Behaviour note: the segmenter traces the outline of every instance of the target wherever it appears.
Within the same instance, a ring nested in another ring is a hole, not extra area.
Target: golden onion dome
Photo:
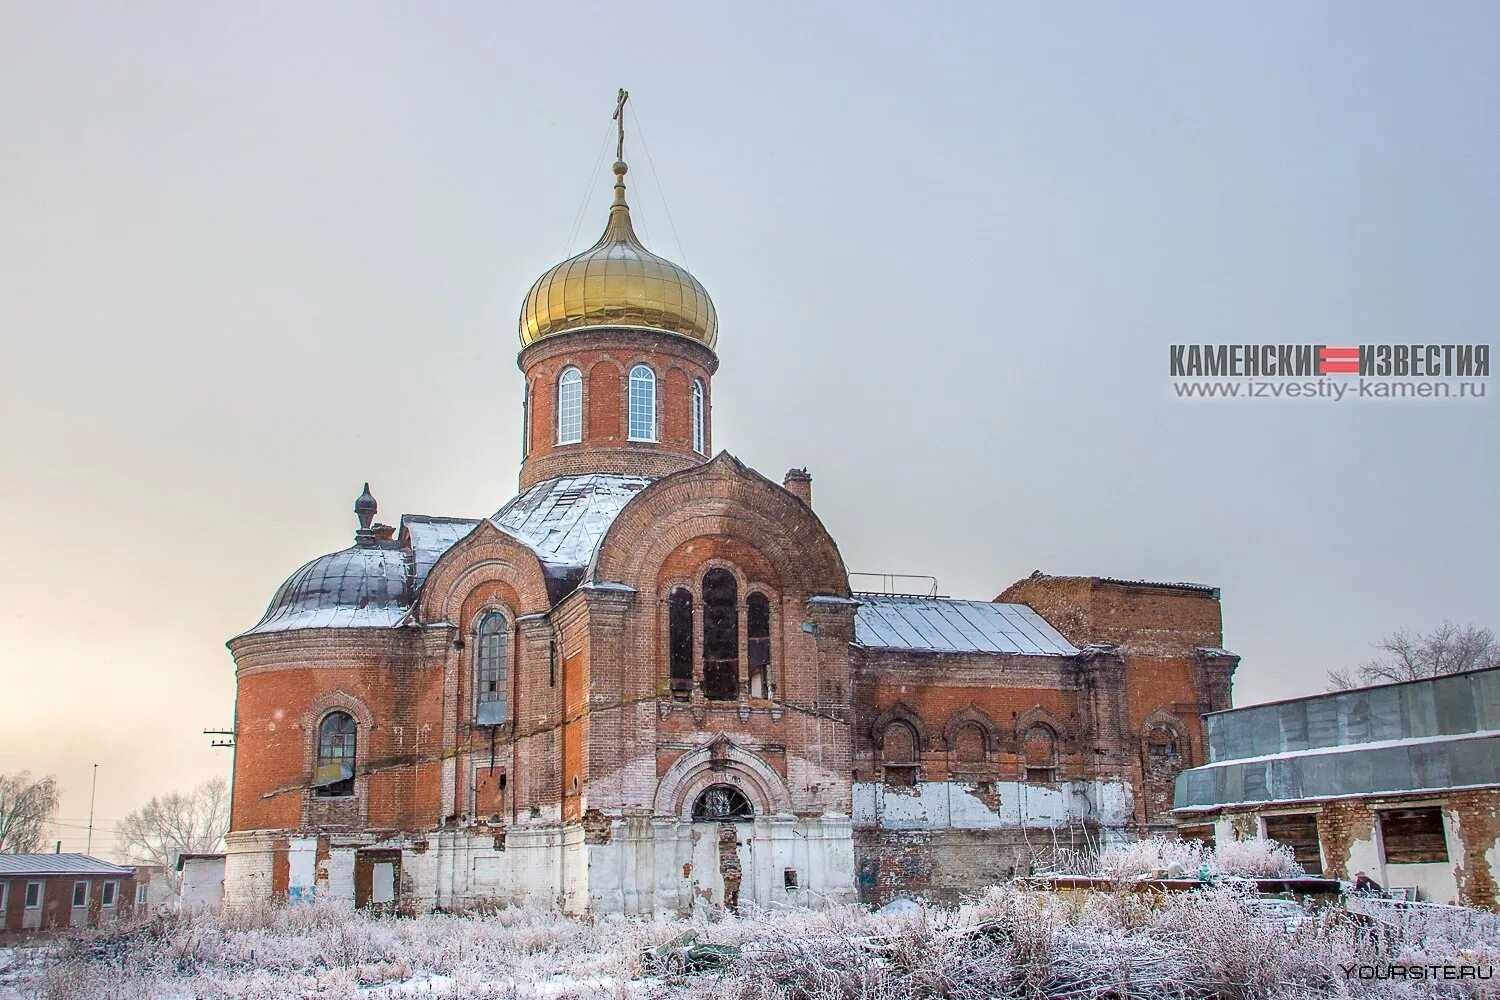
[[[624,176],[628,169],[623,160],[614,163],[615,195],[604,233],[591,248],[552,267],[533,284],[526,298],[518,326],[523,347],[565,331],[604,327],[635,327],[667,332],[692,339],[712,349],[716,343],[718,331],[717,311],[702,284],[681,266],[649,252],[635,235],[625,197]]]

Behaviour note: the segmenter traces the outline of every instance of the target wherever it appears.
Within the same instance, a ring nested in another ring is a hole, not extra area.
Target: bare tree
[[[59,802],[59,790],[55,777],[47,776],[33,781],[28,771],[23,771],[12,774],[0,774],[0,853],[20,854],[38,852],[42,845],[44,829],[55,816]]]
[[[1376,645],[1378,655],[1352,668],[1330,670],[1329,685],[1331,690],[1344,690],[1367,685],[1414,680],[1500,666],[1500,643],[1491,629],[1468,624],[1458,625],[1445,619],[1441,626],[1422,634],[1404,630],[1395,632]]]
[[[229,802],[227,784],[223,778],[215,778],[198,786],[188,793],[175,792],[153,798],[144,806],[126,816],[117,826],[117,847],[122,854],[139,863],[162,865],[170,871],[175,867],[179,856],[183,854],[217,852],[221,846],[229,824]]]

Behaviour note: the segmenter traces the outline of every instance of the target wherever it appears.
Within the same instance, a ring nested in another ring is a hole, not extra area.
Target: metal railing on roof
[[[938,582],[935,576],[914,574],[850,572],[849,577],[852,593],[861,594],[887,596],[938,597]],[[878,586],[856,586],[856,578],[874,581],[878,581]],[[903,584],[898,581],[913,581],[918,582],[913,584]]]

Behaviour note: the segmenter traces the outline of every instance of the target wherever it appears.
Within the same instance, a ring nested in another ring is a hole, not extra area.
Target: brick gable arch
[[[513,618],[547,611],[551,604],[541,563],[533,551],[486,519],[439,558],[429,574],[418,601],[418,620],[424,623],[445,622],[464,627],[473,609],[464,607],[476,588],[485,583],[500,583],[508,593],[505,601]]]
[[[595,551],[587,577],[592,581],[628,584],[645,593],[657,590],[659,571],[671,553],[694,538],[707,535],[741,542],[760,553],[780,577],[784,596],[825,594],[848,597],[848,574],[836,544],[814,512],[784,488],[749,469],[724,451],[710,462],[666,476],[642,490],[621,510]]]

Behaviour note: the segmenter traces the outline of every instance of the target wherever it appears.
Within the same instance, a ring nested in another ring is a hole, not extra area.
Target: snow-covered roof
[[[261,621],[245,634],[256,634],[318,628],[357,627],[393,627],[402,623],[411,609],[410,566],[411,551],[387,542],[374,546],[355,546],[314,559],[295,572],[277,591]]]
[[[648,478],[596,474],[548,480],[535,485],[508,503],[491,517],[494,523],[532,548],[544,562],[552,566],[578,568],[587,567],[597,546],[626,503],[654,480]]]
[[[1080,652],[1029,606],[1024,605],[921,597],[878,595],[860,595],[855,624],[855,641],[865,647],[915,650],[1069,656]]]
[[[420,591],[432,567],[445,552],[468,534],[480,523],[478,519],[448,518],[423,515],[402,515],[400,539],[411,548],[413,577],[411,590],[415,593]]]
[[[435,563],[454,545],[474,530],[481,520],[423,515],[404,515],[396,540],[384,539],[321,556],[302,566],[278,589],[261,620],[244,635],[326,628],[394,628],[410,622],[414,603]],[[533,550],[544,565],[550,596],[555,602],[576,586],[602,537],[626,503],[653,480],[640,477],[589,475],[548,480],[532,487],[502,507],[491,520],[499,528]]]
[[[12,854],[0,853],[0,877],[13,876],[86,875],[114,877],[127,877],[134,875],[134,869],[105,862],[84,854],[60,853]]]

